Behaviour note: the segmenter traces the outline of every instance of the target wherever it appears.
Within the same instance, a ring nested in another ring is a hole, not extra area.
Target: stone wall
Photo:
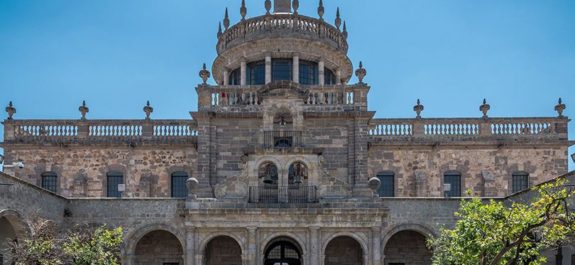
[[[443,173],[450,170],[459,171],[462,175],[462,194],[465,195],[465,190],[472,189],[473,196],[502,197],[511,193],[511,176],[513,172],[522,171],[529,173],[529,181],[532,186],[567,172],[566,147],[503,147],[499,148],[495,146],[475,147],[430,147],[417,145],[409,147],[395,147],[373,146],[369,151],[368,167],[370,176],[376,176],[379,171],[394,171],[396,179],[395,190],[397,197],[438,197],[443,196]]]

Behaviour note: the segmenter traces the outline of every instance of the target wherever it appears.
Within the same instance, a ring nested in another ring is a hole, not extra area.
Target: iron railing
[[[303,131],[288,131],[278,130],[276,131],[264,131],[264,147],[269,148],[284,149],[303,146],[302,135],[303,137]]]
[[[282,186],[266,185],[264,186],[251,186],[249,189],[249,203],[254,203],[314,203],[318,201],[317,194],[317,186],[302,186],[298,185]]]

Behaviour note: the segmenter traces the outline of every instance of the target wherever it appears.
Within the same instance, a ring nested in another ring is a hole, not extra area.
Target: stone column
[[[298,54],[294,54],[293,59],[293,65],[292,76],[293,82],[297,83],[301,82],[299,80],[299,56]]]
[[[242,59],[240,67],[240,76],[241,74],[240,81],[240,85],[242,86],[246,86],[247,77],[246,73],[247,71],[247,67],[246,60],[244,59]]]
[[[325,67],[323,59],[318,62],[318,67],[319,81],[319,85],[321,86],[325,85],[325,77],[324,72],[325,74]]]
[[[319,237],[319,231],[320,227],[316,226],[309,227],[310,231],[310,237],[309,241],[310,243],[309,247],[310,257],[311,264],[323,264],[323,263],[320,259],[320,255],[321,249]]]
[[[189,228],[186,233],[186,245],[185,256],[185,261],[184,261],[186,265],[195,265],[196,254],[195,247],[196,247],[195,228]]]
[[[248,231],[248,247],[247,249],[248,265],[257,265],[257,241],[256,237],[257,227],[247,227]]]
[[[271,83],[272,79],[272,64],[271,55],[267,54],[265,58],[265,82],[266,84]]]
[[[373,261],[372,265],[378,265],[382,264],[381,261],[382,260],[381,255],[381,227],[379,226],[376,226],[372,227],[372,244]]]
[[[227,69],[224,69],[223,74],[223,84],[224,86],[229,85],[229,73]]]
[[[341,85],[342,84],[341,81],[341,71],[342,70],[338,69],[336,71],[336,83],[337,85]]]

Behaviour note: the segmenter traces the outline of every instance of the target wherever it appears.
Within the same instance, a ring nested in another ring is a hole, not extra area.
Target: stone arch
[[[262,245],[263,247],[262,252],[262,260],[264,265],[278,264],[276,263],[280,262],[283,264],[290,264],[300,265],[305,263],[306,257],[304,253],[304,248],[302,244],[298,240],[293,237],[289,236],[275,236]]]
[[[11,242],[23,239],[30,235],[30,226],[26,223],[22,217],[17,211],[11,210],[2,210],[0,213],[0,255],[3,261],[8,265],[11,259],[10,254],[11,254],[7,249]]]
[[[231,265],[242,264],[245,256],[245,251],[243,245],[237,236],[229,234],[218,233],[211,235],[202,241],[200,248],[200,252],[203,260],[203,264],[210,265]],[[219,255],[214,257],[214,254],[218,254]],[[211,245],[217,243],[217,245]]]
[[[385,264],[392,263],[402,263],[420,265],[426,265],[431,264],[431,258],[432,254],[431,250],[427,248],[426,239],[435,235],[433,232],[425,226],[417,224],[403,224],[394,227],[386,232],[383,241],[383,249]]]
[[[299,247],[299,249],[301,252],[302,259],[305,261],[307,256],[307,249],[305,243],[304,245],[305,239],[292,232],[285,232],[281,233],[277,233],[271,234],[265,237],[261,242],[259,249],[259,253],[261,253],[263,259],[266,250],[274,241],[280,239],[284,239],[291,240],[295,245]]]
[[[368,247],[365,240],[354,234],[350,233],[336,233],[323,242],[322,251],[322,260],[323,264],[328,265],[358,265],[367,264],[368,258]],[[334,257],[332,254],[330,258],[330,252],[333,252],[328,249],[338,243],[340,243],[339,247],[334,250],[338,252],[344,253],[346,257],[353,257],[350,259],[345,260],[337,259],[329,259]],[[356,243],[358,248],[354,249],[353,248],[349,249],[350,245]],[[341,239],[346,239],[345,242],[336,242]],[[341,249],[344,245],[348,249]],[[353,256],[354,252],[356,252],[354,258]]]
[[[304,183],[305,184],[309,178],[310,174],[310,163],[307,163],[302,160],[304,159],[299,159],[301,160],[296,160],[292,162],[288,162],[286,166],[287,166],[288,170],[288,185],[297,184],[296,182]],[[298,175],[298,171],[302,175],[298,178],[296,175]],[[298,165],[300,167],[298,170]]]
[[[5,218],[10,224],[13,228],[16,233],[17,238],[27,238],[31,233],[32,232],[31,227],[29,224],[18,211],[12,210],[10,209],[0,210],[0,218]]]
[[[172,235],[176,238],[182,249],[182,253],[186,253],[184,251],[186,246],[185,243],[185,238],[184,234],[174,227],[169,225],[163,224],[150,224],[141,227],[128,233],[125,237],[126,239],[126,246],[124,250],[124,255],[123,260],[128,264],[135,264],[136,259],[136,249],[139,242],[147,235],[153,232],[158,231],[163,231],[168,233]],[[181,255],[184,257],[184,254]]]

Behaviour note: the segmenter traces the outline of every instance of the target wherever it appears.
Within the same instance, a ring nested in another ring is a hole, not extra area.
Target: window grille
[[[458,172],[446,172],[444,175],[444,187],[444,192],[446,197],[461,197],[461,174]],[[448,188],[450,189],[445,189]]]
[[[57,192],[57,176],[55,173],[51,172],[45,172],[47,173],[43,173],[41,177],[41,187],[45,189],[55,193]]]
[[[308,61],[300,61],[299,64],[299,82],[300,84],[311,85],[318,84],[318,67],[317,63]]]
[[[395,197],[395,185],[394,181],[395,177],[393,172],[389,171],[385,172],[382,172],[377,175],[377,177],[381,182],[381,184],[378,191],[379,197]]]
[[[529,185],[529,177],[528,173],[524,172],[514,172],[512,175],[512,193],[514,193],[528,189]]]
[[[109,172],[107,176],[107,197],[118,197],[118,198],[122,196],[122,192],[118,189],[120,184],[124,184],[124,181],[123,174],[119,172]]]
[[[282,59],[275,59],[273,60],[272,61],[272,79],[273,81],[284,80],[292,80],[292,71],[293,69],[292,64],[292,60]]]
[[[171,197],[178,198],[183,198],[187,197],[188,191],[187,192],[186,182],[188,178],[188,174],[185,172],[174,172],[171,176]]]

